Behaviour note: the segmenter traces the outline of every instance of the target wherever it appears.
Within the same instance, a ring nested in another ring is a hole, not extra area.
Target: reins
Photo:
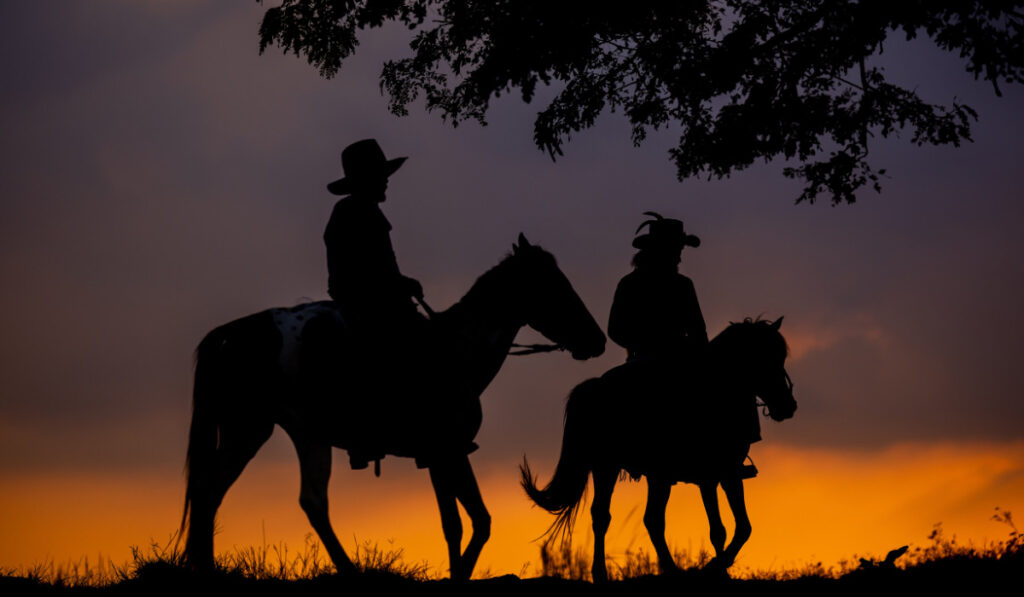
[[[509,350],[509,355],[517,356],[556,351],[562,351],[567,350],[565,346],[557,344],[521,344],[513,343],[510,347],[522,349],[520,350]]]
[[[415,296],[417,297],[413,297],[426,313],[428,319],[432,319],[436,316],[436,312],[426,303],[424,297],[420,296]]]

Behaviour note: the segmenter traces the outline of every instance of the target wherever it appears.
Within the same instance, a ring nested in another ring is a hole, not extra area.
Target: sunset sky
[[[532,119],[543,104],[524,105],[516,93],[495,102],[486,128],[468,122],[454,129],[416,107],[403,119],[389,113],[376,81],[383,60],[406,53],[407,31],[394,26],[364,34],[358,54],[334,80],[324,80],[304,60],[273,49],[259,56],[256,33],[264,8],[253,2],[182,0],[45,1],[0,3],[0,82],[0,563],[0,570],[102,554],[123,562],[132,546],[165,541],[177,528],[184,491],[182,471],[190,413],[193,350],[206,331],[249,312],[326,298],[326,265],[322,234],[335,199],[324,186],[342,175],[339,151],[354,140],[376,137],[388,157],[410,156],[390,181],[385,211],[402,272],[421,281],[431,306],[446,308],[507,253],[519,233],[552,252],[597,320],[605,325],[616,282],[629,271],[632,234],[648,210],[681,219],[703,245],[684,251],[681,271],[693,279],[711,333],[747,316],[784,317],[798,412],[789,422],[762,421],[765,440],[751,448],[761,476],[745,484],[754,532],[737,565],[765,570],[884,552],[904,544],[923,545],[936,522],[963,541],[1002,540],[1008,529],[990,520],[994,507],[1024,512],[1024,404],[1020,373],[1024,349],[1024,192],[1024,88],[1004,86],[1002,98],[926,41],[891,40],[880,60],[892,77],[936,102],[964,101],[980,112],[971,143],[959,148],[914,147],[907,138],[874,141],[872,164],[888,169],[882,194],[862,191],[855,206],[793,205],[800,185],[782,177],[783,162],[758,165],[727,179],[677,181],[667,153],[679,131],[661,131],[635,149],[621,114],[608,114],[565,146],[565,156],[554,162],[532,144]],[[479,571],[536,574],[538,543],[551,517],[531,507],[517,482],[523,454],[546,481],[557,459],[565,397],[575,384],[624,361],[624,352],[611,343],[605,356],[583,363],[561,354],[511,358],[483,397],[484,421],[472,459],[495,525]],[[330,511],[338,535],[348,551],[365,541],[392,546],[445,572],[445,548],[427,473],[398,458],[385,459],[382,478],[348,468],[346,454],[336,451]],[[279,430],[226,497],[216,548],[285,541],[294,552],[311,530],[298,504],[298,468],[291,444]],[[677,485],[669,509],[669,546],[690,552],[709,545],[697,488]],[[644,485],[621,484],[614,500],[609,554],[650,546],[641,524]],[[590,514],[583,514],[577,538],[585,543]]]

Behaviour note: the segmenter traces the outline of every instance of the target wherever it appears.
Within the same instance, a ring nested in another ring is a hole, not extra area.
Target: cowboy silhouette
[[[667,218],[653,212],[644,212],[653,218],[642,223],[637,233],[648,227],[648,232],[633,239],[632,245],[639,250],[633,257],[634,270],[621,279],[615,292],[608,325],[608,337],[627,350],[627,363],[621,367],[629,377],[632,390],[647,397],[634,403],[634,407],[650,409],[662,418],[653,418],[666,429],[650,429],[646,432],[668,434],[681,418],[693,418],[706,405],[703,401],[708,393],[707,384],[722,373],[708,370],[709,343],[705,323],[692,281],[677,271],[684,247],[700,247],[700,238],[685,232],[681,221]],[[717,447],[724,436],[738,436],[751,443],[761,440],[757,410],[752,410],[739,427],[714,431],[705,427],[703,441]],[[752,464],[738,467],[741,478],[756,477],[757,469]],[[668,461],[677,457],[668,447],[663,455]]]
[[[687,246],[697,247],[701,244],[698,237],[685,233],[682,221],[665,218],[653,212],[644,212],[655,219],[645,221],[637,230],[637,234],[647,226],[648,232],[633,239],[632,245],[639,250],[633,258],[634,270],[621,279],[616,290],[609,319],[608,334],[612,340],[627,350],[627,360],[690,360],[702,354],[708,342],[706,327],[692,280],[678,272],[682,249]]]
[[[329,295],[359,327],[392,328],[419,317],[411,298],[422,299],[422,287],[418,281],[400,273],[390,238],[391,226],[378,205],[385,201],[388,178],[401,167],[407,158],[403,157],[388,160],[375,140],[367,139],[351,144],[343,150],[340,158],[346,176],[327,185],[330,193],[344,196],[335,206],[324,233],[327,255]]]
[[[402,392],[395,391],[397,382],[386,373],[396,361],[408,363],[415,359],[425,331],[426,321],[416,308],[412,299],[423,300],[421,283],[400,273],[390,237],[391,226],[379,206],[385,201],[388,178],[398,170],[407,158],[387,159],[375,139],[367,139],[351,144],[342,151],[341,162],[346,176],[327,185],[330,193],[343,196],[334,207],[324,234],[328,269],[328,293],[341,310],[348,328],[360,349],[342,357],[358,361],[362,377],[359,381],[360,399],[350,403],[356,417],[365,419],[364,434],[349,451],[352,469],[367,468],[369,460],[379,460],[383,455],[383,447],[371,443],[376,435],[371,428],[386,402]]]

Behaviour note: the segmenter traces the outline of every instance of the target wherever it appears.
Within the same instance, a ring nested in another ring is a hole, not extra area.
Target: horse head
[[[734,350],[745,359],[744,368],[751,372],[747,379],[748,388],[763,401],[772,420],[780,421],[790,418],[794,415],[797,405],[793,395],[793,384],[785,368],[785,361],[788,354],[788,347],[784,338],[779,331],[783,317],[773,321],[747,319],[740,323],[733,323],[727,329],[731,334],[722,333],[725,336],[736,339]]]
[[[513,252],[507,261],[514,266],[516,273],[512,295],[516,298],[524,322],[555,343],[566,348],[576,360],[583,360],[601,355],[604,351],[606,340],[603,332],[557,264],[553,255],[532,244],[520,233],[517,244],[513,244]]]
[[[763,337],[763,357],[766,363],[759,377],[757,392],[767,407],[769,416],[774,420],[781,421],[790,418],[794,415],[797,405],[793,395],[793,384],[784,366],[785,360],[788,355],[788,347],[785,340],[779,331],[784,317],[780,317],[772,323],[765,322]]]

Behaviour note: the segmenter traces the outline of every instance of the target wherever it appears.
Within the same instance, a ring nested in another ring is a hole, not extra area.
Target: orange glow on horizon
[[[1024,510],[1024,441],[1004,444],[914,444],[867,452],[800,449],[776,446],[755,446],[753,453],[762,475],[746,483],[747,502],[754,531],[737,564],[739,571],[798,568],[819,561],[828,567],[856,555],[877,557],[902,544],[925,545],[934,524],[942,522],[945,533],[977,544],[1006,538],[1009,530],[989,519],[995,506],[1011,511]],[[130,559],[130,546],[166,542],[179,523],[183,484],[181,478],[81,474],[54,476],[27,474],[6,477],[0,501],[0,567],[8,570],[51,561],[59,564],[101,554],[117,563]],[[344,459],[338,457],[331,486],[331,515],[336,531],[349,553],[364,541],[388,549],[401,549],[406,562],[427,561],[438,576],[448,572],[438,513],[425,471],[414,471],[410,461],[385,460],[383,478],[342,470]],[[290,463],[261,463],[258,458],[229,493],[220,514],[216,542],[218,553],[248,546],[286,544],[291,552],[299,551],[311,530],[298,504],[298,466]],[[545,530],[553,517],[529,505],[519,486],[514,463],[477,472],[483,494],[493,518],[492,537],[481,558],[478,574],[539,575],[539,543],[531,542]],[[613,501],[613,523],[608,535],[609,557],[621,559],[627,549],[651,549],[641,520],[646,492],[644,483],[619,483]],[[708,548],[707,525],[696,486],[676,485],[668,510],[669,546],[693,552]],[[576,540],[588,545],[590,517],[587,509],[579,517]],[[546,482],[555,462],[531,461]],[[722,499],[727,528],[731,520]]]

